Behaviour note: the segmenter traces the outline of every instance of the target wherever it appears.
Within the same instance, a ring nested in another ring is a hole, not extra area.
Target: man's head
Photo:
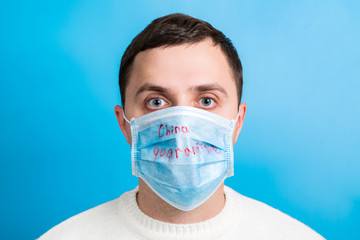
[[[126,89],[130,80],[133,68],[133,63],[136,56],[141,52],[150,49],[161,47],[166,47],[175,46],[183,44],[194,44],[208,39],[212,41],[214,45],[218,45],[225,56],[231,69],[237,91],[238,104],[240,104],[241,100],[243,80],[242,71],[242,66],[236,50],[229,39],[220,31],[211,26],[209,23],[203,21],[184,14],[172,14],[156,19],[144,29],[141,33],[136,36],[126,50],[122,58],[119,75],[119,84],[121,96],[121,100],[123,107],[125,107],[126,95]]]
[[[240,132],[245,114],[246,107],[245,103],[240,104],[242,88],[242,66],[236,51],[229,39],[206,22],[181,14],[173,14],[155,20],[137,36],[134,39],[123,55],[120,68],[119,82],[123,108],[116,106],[115,111],[121,129],[129,144],[131,143],[131,133],[129,125],[123,119],[123,110],[128,119],[137,118],[150,112],[173,106],[188,106],[200,108],[230,119],[235,119],[239,112],[239,122],[234,130],[233,141],[235,143]]]

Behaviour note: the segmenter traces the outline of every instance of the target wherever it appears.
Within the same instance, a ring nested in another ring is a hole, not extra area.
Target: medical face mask
[[[225,178],[233,175],[233,146],[232,139],[235,123],[239,116],[234,120],[230,120],[207,111],[192,107],[178,106],[159,110],[129,121],[124,117],[131,124],[132,144],[132,151],[131,155],[133,175],[139,177],[161,198],[169,204],[178,209],[185,211],[190,211],[204,203],[218,188]]]

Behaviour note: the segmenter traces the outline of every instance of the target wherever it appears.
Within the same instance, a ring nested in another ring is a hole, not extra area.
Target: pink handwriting
[[[175,154],[176,160],[182,152],[187,157],[188,157],[193,154],[194,155],[196,155],[204,152],[209,154],[213,152],[220,154],[220,152],[215,146],[211,145],[209,146],[197,143],[196,142],[196,146],[188,147],[184,149],[176,148],[177,149],[171,148],[162,148],[156,147],[153,149],[154,157],[155,155],[154,161],[156,160],[158,156],[162,157],[166,156],[169,159],[173,157],[173,154]]]
[[[167,125],[161,124],[159,127],[158,133],[160,138],[166,136],[174,134],[183,133],[190,133],[187,127],[185,126],[180,127],[178,126],[172,126],[168,127]],[[165,133],[162,133],[161,131],[162,127],[164,131],[165,129]]]

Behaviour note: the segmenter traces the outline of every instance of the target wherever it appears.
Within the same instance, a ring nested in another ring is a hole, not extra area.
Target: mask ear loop
[[[125,117],[124,109],[123,111],[123,117],[125,120],[126,121],[130,124],[132,123]]]
[[[238,120],[240,115],[240,112],[238,112],[236,119],[235,118],[234,122],[235,124]]]

